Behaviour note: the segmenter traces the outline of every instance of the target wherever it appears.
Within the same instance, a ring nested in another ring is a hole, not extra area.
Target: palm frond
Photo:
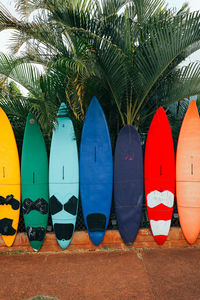
[[[165,92],[165,100],[166,106],[170,103],[176,101],[183,100],[181,99],[192,97],[190,96],[196,95],[200,93],[200,63],[198,62],[194,62],[175,71],[173,73],[170,79],[168,79],[168,83],[165,91],[165,87],[162,88]]]
[[[40,72],[39,71],[36,67],[31,64],[26,63],[22,63],[22,61],[12,56],[6,55],[2,53],[1,55],[0,53],[0,74],[6,76],[11,79],[20,84],[36,97],[40,97],[41,95],[41,91],[39,83]]]
[[[173,18],[156,24],[152,27],[143,32],[143,39],[140,43],[135,52],[133,73],[138,75],[133,80],[133,85],[137,94],[137,97],[141,100],[135,112],[135,116],[137,115],[145,100],[150,94],[157,84],[162,82],[176,65],[177,65],[182,61],[181,56],[182,52],[184,52],[186,48],[192,45],[200,39],[200,33],[199,29],[200,23],[200,12],[190,14]]]
[[[23,19],[27,19],[30,15],[33,12],[38,9],[45,9],[47,8],[46,1],[40,0],[25,0],[27,1],[21,0],[15,0],[16,4],[15,6],[17,10],[20,14]]]
[[[100,1],[102,9],[102,14],[106,19],[106,20],[113,16],[113,15],[117,15],[122,9],[128,7],[132,7],[133,9],[134,4],[132,0],[102,0]]]
[[[17,19],[1,4],[0,5],[0,31],[11,28],[12,29],[20,29],[23,23]]]
[[[9,118],[12,124],[13,122],[13,125],[16,120],[18,120],[17,121],[25,124],[25,121],[28,114],[30,110],[30,102],[26,99],[28,98],[21,97],[21,99],[12,99],[5,97],[1,97],[0,100],[0,104],[1,108],[5,111]]]
[[[154,16],[158,15],[161,11],[165,11],[166,9],[166,5],[164,0],[133,0],[133,1],[135,5],[137,16],[137,21],[139,24],[143,24],[147,23],[148,20]]]
[[[156,111],[159,106],[168,107],[172,107],[179,106],[178,102],[188,98],[199,93],[200,87],[200,80],[199,82],[200,74],[200,63],[195,62],[190,64],[179,69],[173,71],[157,90],[155,94],[150,97],[143,107],[144,113],[142,113],[141,120],[142,122]],[[176,102],[178,104],[171,105]]]

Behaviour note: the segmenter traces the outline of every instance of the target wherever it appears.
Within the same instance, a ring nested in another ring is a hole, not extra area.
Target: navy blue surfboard
[[[109,133],[104,113],[96,97],[93,97],[87,111],[83,126],[80,149],[80,190],[83,214],[84,219],[91,241],[97,246],[102,242],[109,220],[112,198],[113,172],[112,151]]]
[[[114,173],[114,200],[115,208],[119,231],[123,241],[127,244],[133,243],[136,237],[138,232],[142,214],[143,198],[144,191],[143,174],[143,155],[139,135],[136,129],[132,125],[128,125],[122,128],[118,136],[115,150]]]

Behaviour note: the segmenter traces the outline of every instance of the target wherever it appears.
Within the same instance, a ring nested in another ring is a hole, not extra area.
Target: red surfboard
[[[151,123],[147,137],[145,152],[144,170],[145,184],[145,193],[148,216],[152,233],[156,242],[161,245],[164,243],[168,235],[170,228],[174,204],[175,186],[175,159],[173,141],[170,125],[164,109],[161,106],[157,111]]]

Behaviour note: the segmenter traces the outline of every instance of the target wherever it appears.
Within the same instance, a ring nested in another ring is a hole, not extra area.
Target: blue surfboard
[[[66,104],[62,103],[58,112],[57,123],[53,132],[50,151],[49,176],[50,209],[54,229],[58,243],[62,249],[67,248],[71,241],[75,227],[78,207],[79,183],[79,178],[78,155],[77,146],[74,129],[71,119],[66,116],[67,110]]]
[[[143,166],[143,156],[141,144],[139,135],[136,129],[132,125],[128,125],[122,128],[118,136],[115,150],[114,173],[114,198],[115,208],[119,231],[123,241],[127,244],[133,243],[137,235],[139,228],[142,214],[143,200],[144,191]]]
[[[113,174],[112,149],[111,146],[110,137],[104,113],[96,97],[93,97],[87,111],[82,132],[80,151],[80,189],[83,214],[84,219],[91,241],[97,246],[102,242],[109,220],[112,198]]]

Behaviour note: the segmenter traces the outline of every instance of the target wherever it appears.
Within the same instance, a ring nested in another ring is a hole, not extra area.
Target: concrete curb
[[[136,239],[134,243],[129,246],[124,244],[121,238],[118,230],[107,230],[103,241],[98,247],[94,246],[90,240],[88,235],[86,231],[76,231],[71,242],[71,243],[67,249],[63,251],[59,246],[56,240],[54,233],[47,233],[45,239],[44,243],[39,252],[61,252],[59,251],[67,252],[75,250],[86,250],[107,249],[129,249],[130,247],[135,248],[174,248],[181,248],[185,247],[189,248],[194,247],[200,247],[200,236],[197,240],[193,245],[188,244],[183,235],[181,228],[172,227],[168,237],[164,244],[160,246],[155,242],[150,230],[151,229],[140,229]],[[26,233],[18,233],[16,237],[15,241],[12,247],[7,247],[3,241],[1,237],[0,242],[0,253],[7,252],[16,252],[20,251],[25,252],[34,252],[29,243]]]

